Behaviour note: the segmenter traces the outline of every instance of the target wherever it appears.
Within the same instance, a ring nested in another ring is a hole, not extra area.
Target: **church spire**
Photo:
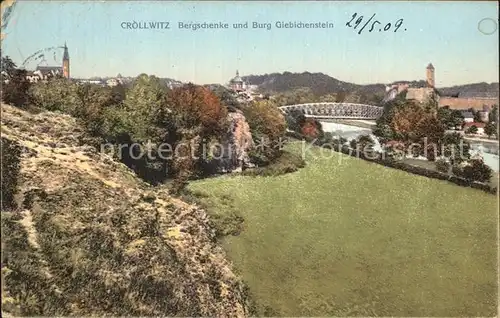
[[[64,49],[63,60],[69,60],[69,56],[68,49],[65,41]]]
[[[68,49],[66,43],[66,41],[64,46],[63,63],[63,76],[68,79],[70,78],[70,65]]]

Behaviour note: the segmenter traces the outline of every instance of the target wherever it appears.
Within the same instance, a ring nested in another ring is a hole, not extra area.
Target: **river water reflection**
[[[371,129],[330,122],[321,122],[324,131],[333,133],[334,135],[341,136],[349,140],[354,139],[361,135],[365,134],[369,134],[376,141],[375,150],[379,151],[382,149],[375,136],[371,133]],[[474,155],[478,154],[482,156],[485,162],[493,171],[498,172],[499,170],[499,152],[498,145],[490,145],[479,142],[470,142],[471,148],[471,154]],[[422,158],[423,161],[427,159]]]

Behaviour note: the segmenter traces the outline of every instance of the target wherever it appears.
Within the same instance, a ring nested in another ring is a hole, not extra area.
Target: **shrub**
[[[306,120],[306,118],[302,111],[298,110],[294,110],[290,112],[285,116],[287,125],[288,125],[288,129],[295,132],[300,132],[301,128],[304,124]]]
[[[357,149],[357,141],[356,139],[352,139],[351,141],[350,139],[349,146],[353,149]]]
[[[496,194],[497,188],[484,183],[473,182],[476,181],[480,181],[477,177],[475,180],[463,178],[463,168],[458,164],[454,164],[452,167],[452,171],[454,175],[451,176],[442,172],[408,164],[400,161],[394,160],[394,158],[381,156],[380,152],[374,152],[368,157],[363,153],[353,152],[351,148],[347,146],[344,146],[338,150],[344,154],[351,156],[356,156],[362,159],[380,164],[384,166],[401,170],[410,173],[441,180],[446,180],[461,186],[465,186],[479,189],[492,194]],[[480,168],[486,170],[490,168],[486,166]],[[378,157],[374,155],[378,153]]]
[[[479,131],[478,130],[477,126],[473,125],[469,127],[466,131],[466,133],[471,134],[475,134]]]
[[[443,158],[441,158],[435,161],[435,165],[437,170],[444,173],[448,173],[450,166],[451,166],[450,163]]]
[[[462,135],[458,133],[448,133],[443,136],[441,143],[441,147],[438,149],[443,152],[440,154],[449,159],[452,164],[456,163],[460,163],[470,158],[470,147],[469,143],[465,141]]]
[[[65,79],[54,79],[56,78],[48,80],[47,82],[38,82],[31,85],[29,92],[31,102],[34,106],[51,111],[61,111],[73,115],[75,115],[74,111],[81,108],[81,106],[77,97],[77,85]]]
[[[457,164],[453,164],[452,167],[452,173],[453,175],[461,177],[463,174],[463,167],[461,165]]]
[[[484,161],[480,159],[473,159],[469,161],[469,164],[464,167],[462,171],[462,176],[469,180],[483,182],[488,182],[492,175],[492,169],[484,163]]]
[[[300,126],[300,131],[306,138],[313,139],[323,140],[324,138],[324,134],[321,123],[317,120],[312,118],[306,118],[301,127]]]
[[[267,166],[244,170],[241,175],[256,176],[275,176],[284,174],[294,172],[301,168],[305,167],[305,162],[300,156],[286,151],[282,151],[281,155],[273,162]]]
[[[374,143],[370,135],[361,135],[357,138],[357,142],[356,146],[359,151],[366,152],[371,152],[373,151]]]
[[[3,137],[1,139],[1,210],[17,208],[14,201],[14,196],[17,191],[17,181],[20,169],[20,160],[21,148],[17,143]]]
[[[30,86],[30,82],[26,78],[26,70],[15,69],[12,73],[13,73],[8,82],[8,83],[2,85],[2,100],[6,103],[14,106],[23,108],[27,105],[29,101],[28,94]]]

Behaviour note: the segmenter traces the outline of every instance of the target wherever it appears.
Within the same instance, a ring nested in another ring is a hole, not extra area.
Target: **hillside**
[[[344,82],[322,73],[308,73],[310,72],[296,73],[285,72],[283,73],[276,73],[261,75],[251,75],[243,77],[243,80],[252,85],[258,85],[259,89],[264,92],[269,93],[273,92],[278,93],[284,92],[295,89],[305,87],[309,87],[314,94],[321,95],[339,91],[344,91],[349,92],[355,90],[360,85]]]
[[[259,90],[265,93],[283,93],[292,90],[306,87],[311,89],[312,93],[318,96],[340,92],[363,94],[369,95],[374,94],[384,94],[385,90],[386,84],[374,84],[360,85],[343,81],[322,73],[312,73],[308,72],[298,73],[285,72],[283,73],[276,73],[260,75],[254,75],[244,76],[243,79],[249,84],[258,86]],[[461,85],[450,87],[438,88],[442,95],[449,96],[461,94],[472,95],[477,94],[482,96],[487,95],[498,97],[499,87],[498,83],[476,83],[472,84]],[[407,83],[412,87],[425,87],[426,82],[422,80],[415,80],[411,81],[405,80],[401,80],[394,83]]]
[[[233,272],[224,252],[215,242],[215,236],[205,211],[194,205],[188,204],[170,196],[165,189],[151,187],[140,180],[126,167],[91,147],[78,144],[84,132],[72,117],[49,112],[33,114],[2,104],[1,128],[3,145],[15,141],[22,149],[18,190],[16,197],[17,209],[2,212],[2,313],[17,316],[91,315],[136,316],[247,316],[246,289]]]
[[[452,87],[438,88],[442,95],[447,96],[455,96],[464,97],[473,96],[490,97],[494,97],[498,98],[499,94],[499,83],[492,83],[488,84],[488,83],[483,82],[481,83],[477,83],[462,85],[454,86]]]

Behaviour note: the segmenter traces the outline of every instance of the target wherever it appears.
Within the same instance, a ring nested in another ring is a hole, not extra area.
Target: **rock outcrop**
[[[75,315],[80,316],[100,315],[127,316],[201,316],[242,317],[248,315],[246,288],[234,273],[222,250],[215,241],[214,233],[204,210],[169,196],[167,190],[161,187],[153,188],[139,179],[125,166],[98,152],[94,148],[78,144],[84,133],[72,117],[48,112],[33,114],[2,104],[1,131],[2,137],[17,143],[22,147],[16,209],[2,212],[2,313],[29,316]]]
[[[222,161],[223,171],[239,172],[246,168],[254,167],[249,156],[249,152],[254,146],[252,137],[249,125],[245,117],[241,111],[237,111],[228,113],[229,128],[224,145],[225,156]]]

